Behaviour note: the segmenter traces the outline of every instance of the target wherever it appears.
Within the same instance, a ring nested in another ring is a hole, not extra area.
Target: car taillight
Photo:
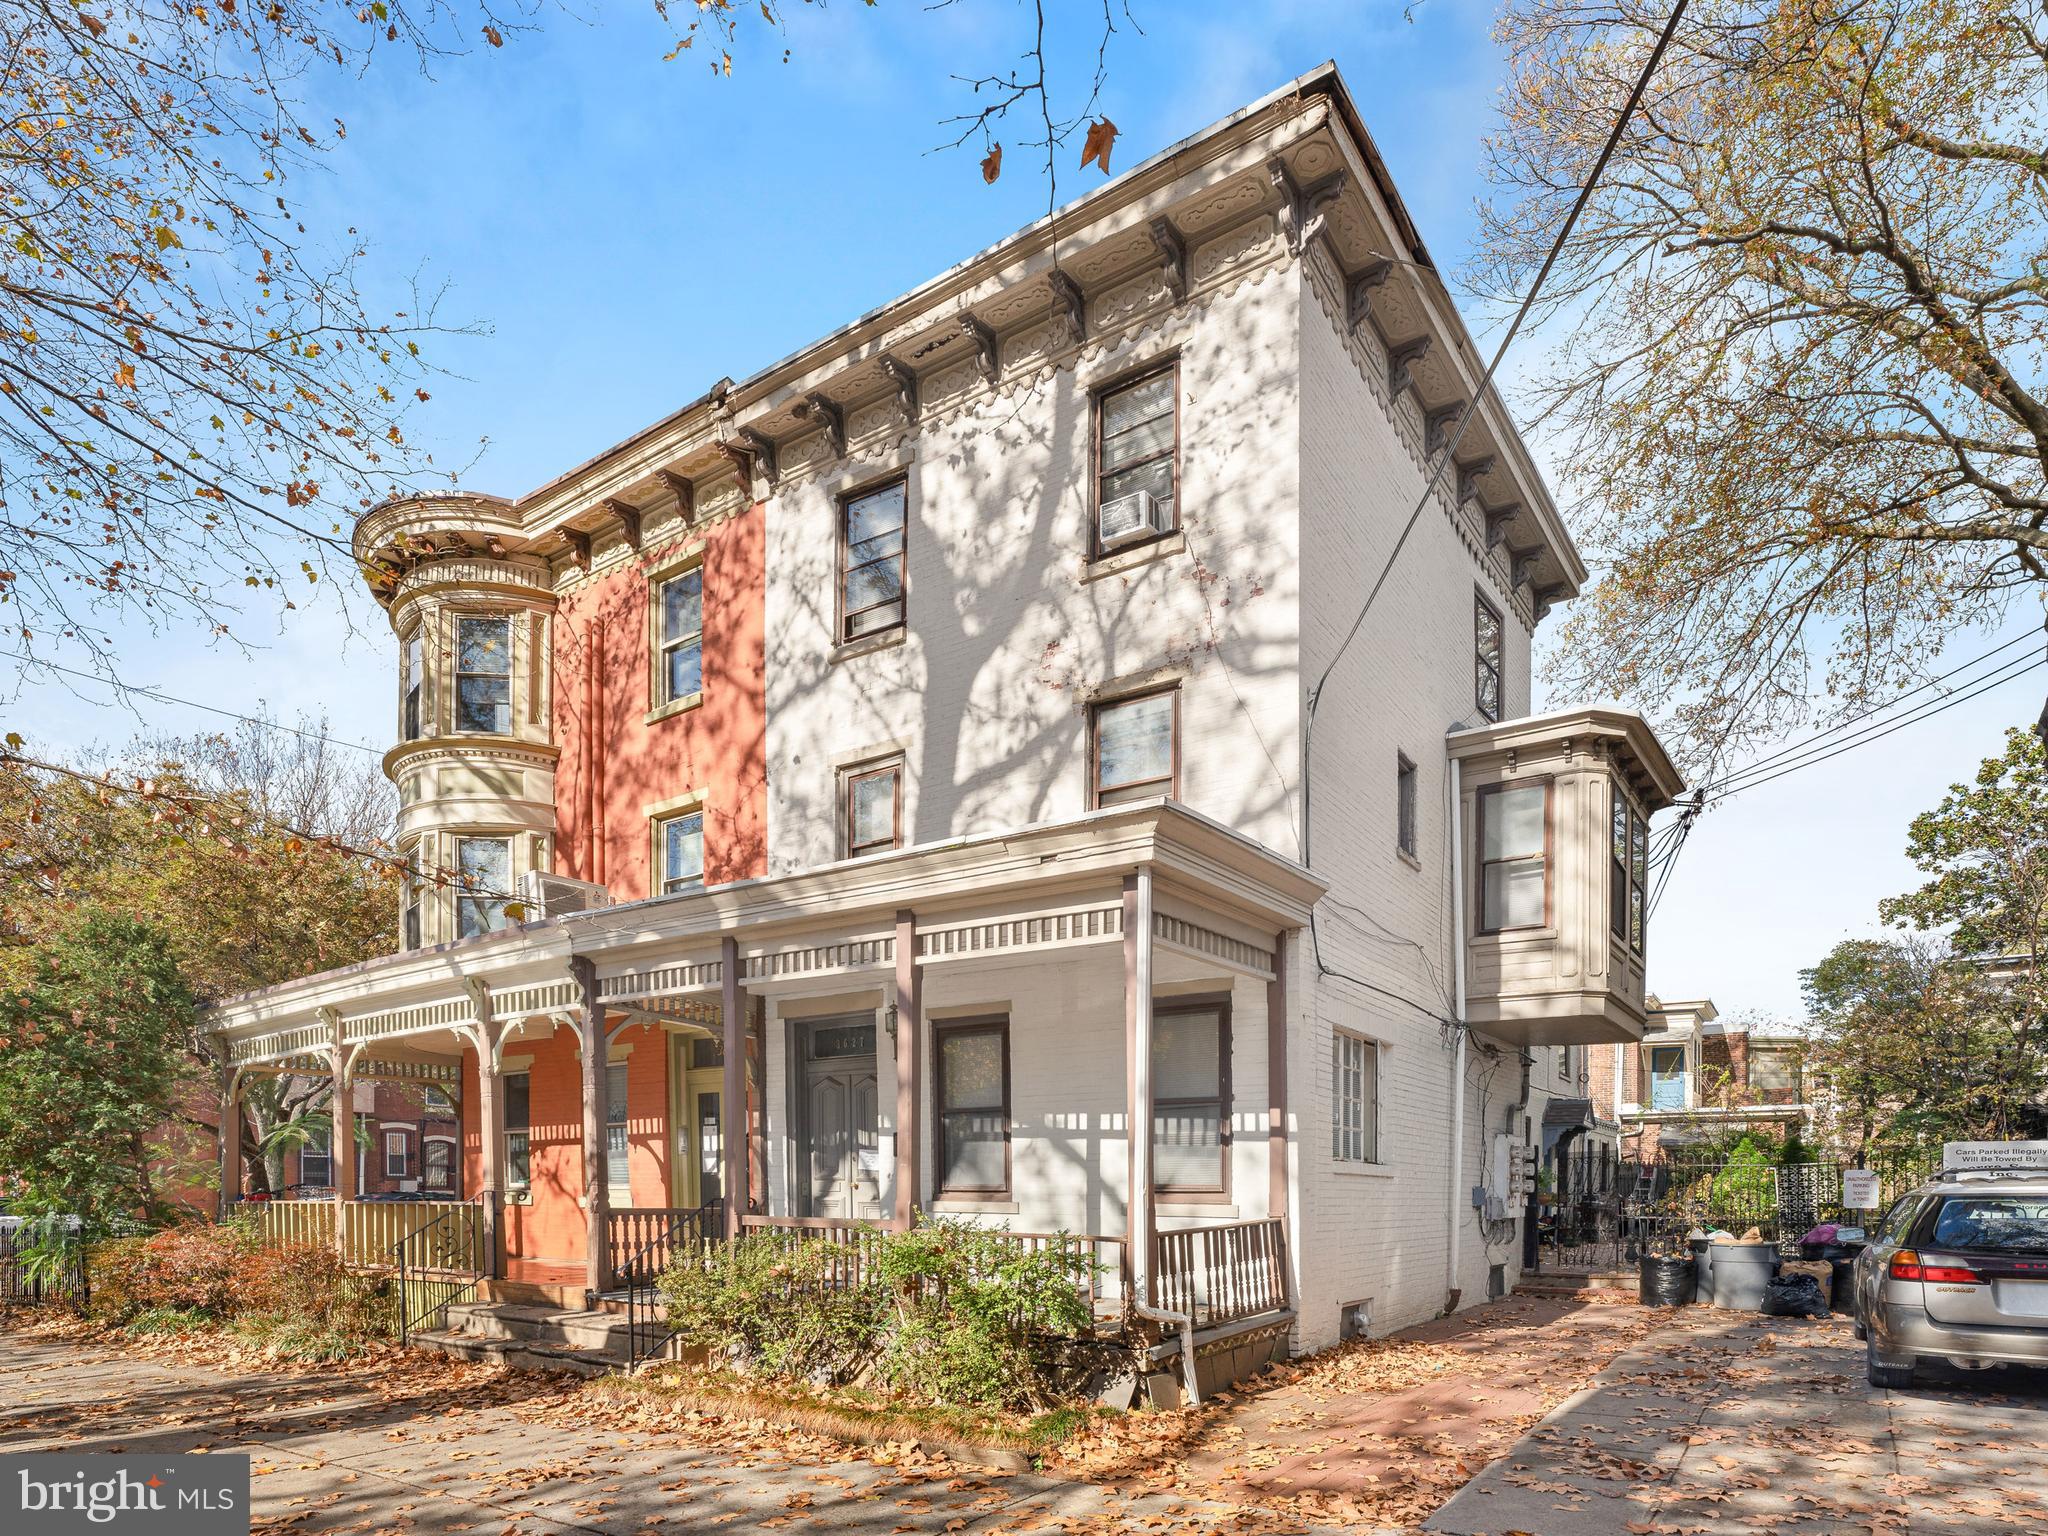
[[[1959,1265],[1923,1263],[1914,1250],[1899,1250],[1892,1258],[1889,1269],[1890,1277],[1895,1280],[1945,1284],[1973,1285],[1985,1283],[1974,1270]]]

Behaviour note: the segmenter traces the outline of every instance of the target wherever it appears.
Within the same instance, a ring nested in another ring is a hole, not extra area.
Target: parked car
[[[1919,1362],[1943,1359],[1968,1370],[2003,1364],[2048,1365],[2048,1172],[2035,1170],[1947,1172],[1901,1198],[1886,1212],[1854,1266],[1852,1292],[1857,1335],[1866,1342],[1868,1380],[1874,1387],[1909,1388]]]

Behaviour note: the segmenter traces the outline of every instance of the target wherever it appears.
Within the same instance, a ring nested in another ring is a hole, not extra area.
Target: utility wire
[[[1469,425],[1489,391],[1498,368],[1521,329],[1637,109],[1687,7],[1688,0],[1675,0],[1673,9],[1586,178],[1533,279],[1428,476],[1423,491],[1346,634],[1307,696],[1302,745],[1303,818],[1302,825],[1303,866],[1310,867],[1312,742],[1319,704],[1330,678],[1356,638],[1420,518],[1432,499]],[[1385,989],[1332,968],[1323,960],[1314,907],[1308,916],[1311,941],[1318,971],[1382,993]],[[1402,997],[1402,1001],[1435,1017],[1433,1011]],[[1462,926],[1463,914],[1456,914],[1455,922]]]

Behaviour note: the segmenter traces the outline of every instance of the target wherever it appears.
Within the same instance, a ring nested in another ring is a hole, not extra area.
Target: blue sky
[[[318,226],[360,228],[372,242],[371,284],[393,304],[413,275],[446,288],[442,317],[488,326],[488,335],[446,338],[433,356],[449,372],[417,427],[476,489],[520,494],[693,398],[722,376],[742,377],[999,238],[1044,211],[1047,186],[1017,123],[996,130],[1007,146],[1003,178],[982,184],[976,149],[932,153],[973,99],[949,77],[1007,69],[1027,39],[1028,4],[967,0],[932,11],[913,0],[836,0],[822,12],[797,6],[785,45],[755,28],[738,51],[732,79],[714,79],[697,51],[664,63],[667,35],[647,4],[626,0],[433,66],[317,80],[311,119],[344,118],[347,141],[295,190]],[[1653,929],[1652,985],[1670,996],[1712,995],[1723,1009],[1797,1010],[1796,972],[1843,935],[1871,929],[1877,900],[1912,881],[1901,852],[1907,820],[1997,748],[2000,729],[2038,709],[2038,675],[1828,764],[1753,791],[1706,818],[1682,859]],[[1132,0],[1142,37],[1120,17],[1102,109],[1122,130],[1112,165],[1120,170],[1330,57],[1338,61],[1437,262],[1453,270],[1471,242],[1482,138],[1503,72],[1485,3],[1422,0],[1411,22],[1394,0],[1262,0],[1262,4]],[[131,628],[118,636],[131,681],[233,709],[325,712],[336,735],[383,748],[390,738],[393,691],[389,635],[373,605],[322,596],[286,619],[252,608],[234,644]],[[0,723],[59,748],[123,740],[137,728],[201,729],[206,715],[134,701],[119,709],[103,688],[17,687]],[[1053,0],[1055,83],[1078,108],[1094,65],[1093,0]],[[1062,199],[1093,181],[1062,152]],[[1958,642],[1958,660],[1993,641]]]

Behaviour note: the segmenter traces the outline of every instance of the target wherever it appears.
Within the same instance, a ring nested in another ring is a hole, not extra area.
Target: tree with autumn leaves
[[[1808,714],[1845,717],[1917,676],[1946,639],[2041,598],[2048,549],[2048,15],[2032,0],[1694,0],[1542,293],[1538,313],[1554,344],[1527,387],[1528,415],[1549,430],[1598,580],[1570,612],[1552,652],[1552,682],[1563,697],[1621,694],[1653,711],[1699,768]],[[1496,29],[1511,66],[1487,163],[1492,186],[1468,278],[1486,299],[1520,299],[1672,11],[1668,0],[1509,0]]]
[[[211,1167],[217,1078],[198,1031],[196,1004],[394,951],[398,862],[389,849],[393,798],[373,759],[353,760],[312,721],[291,725],[249,723],[231,737],[149,738],[114,756],[63,764],[32,757],[18,741],[0,760],[0,985],[18,1012],[1,1053],[14,1071],[35,1074],[37,1058],[54,1051],[64,1072],[84,1030],[98,1046],[129,1050],[163,1092],[152,1155],[191,1174]],[[63,1013],[68,987],[107,999],[78,961],[91,950],[83,935],[122,933],[122,946],[168,966],[188,1004],[181,1010],[90,1013],[75,1028]],[[319,1108],[328,1090],[324,1077],[256,1078],[244,1086],[244,1156],[257,1187],[277,1187],[283,1171],[279,1130]],[[56,1172],[65,1154],[53,1146],[50,1163],[19,1161],[38,1147],[39,1097],[12,1097],[0,1086],[0,1179],[71,1188]],[[94,1077],[111,1096],[131,1093],[124,1078]],[[138,1198],[158,1186],[122,1185]]]

